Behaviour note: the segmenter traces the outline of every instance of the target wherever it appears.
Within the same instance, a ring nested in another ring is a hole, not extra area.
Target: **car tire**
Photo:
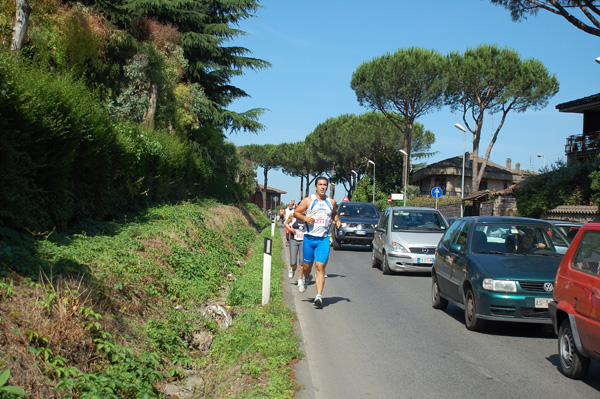
[[[371,260],[371,264],[372,268],[378,268],[379,266],[379,261],[377,259],[375,250],[372,251]]]
[[[334,250],[340,250],[341,248],[341,246],[335,235],[332,235],[332,246]]]
[[[477,307],[473,291],[470,287],[465,293],[464,311],[465,315],[465,325],[468,330],[475,331],[481,331],[484,327],[485,321],[477,317]]]
[[[435,309],[443,310],[447,308],[448,304],[448,300],[447,300],[441,296],[436,274],[432,274],[432,289],[431,293],[432,297],[432,307]]]
[[[383,259],[383,260],[381,264],[381,268],[382,272],[384,275],[388,275],[392,273],[391,269],[390,269],[387,256],[385,252],[384,251],[382,255]]]
[[[582,379],[587,375],[590,365],[590,359],[580,354],[576,348],[572,330],[568,319],[564,319],[560,326],[558,337],[558,348],[560,367],[563,373],[568,377],[574,379]]]

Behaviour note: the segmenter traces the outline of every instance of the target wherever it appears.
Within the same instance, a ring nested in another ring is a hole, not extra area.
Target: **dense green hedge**
[[[63,229],[74,222],[89,218],[106,219],[143,204],[198,197],[211,197],[226,201],[243,201],[247,198],[244,190],[221,173],[214,161],[197,149],[192,148],[176,135],[131,124],[118,124],[109,118],[102,103],[80,82],[37,69],[9,53],[0,50],[0,225],[14,229],[43,231],[55,228]],[[227,148],[234,159],[238,154]],[[217,143],[217,147],[227,147],[226,143]]]
[[[585,162],[574,162],[568,166],[562,162],[555,163],[544,173],[529,178],[514,191],[517,202],[519,216],[532,217],[537,218],[546,212],[560,205],[588,205],[598,191],[592,189],[592,172],[598,170],[600,162],[596,158]]]

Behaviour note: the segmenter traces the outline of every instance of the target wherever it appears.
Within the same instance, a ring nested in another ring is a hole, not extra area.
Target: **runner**
[[[285,223],[286,230],[290,235],[289,243],[290,265],[288,276],[291,280],[293,278],[297,267],[298,261],[302,264],[302,250],[304,230],[305,225],[293,216],[293,211],[286,220],[286,225]]]
[[[294,217],[305,222],[305,231],[303,243],[303,274],[298,282],[299,292],[305,292],[308,280],[314,262],[316,269],[316,276],[315,281],[317,293],[313,304],[318,308],[322,307],[323,301],[322,294],[325,282],[325,270],[328,260],[330,244],[329,235],[331,224],[333,221],[339,229],[341,226],[341,222],[336,212],[336,204],[335,200],[327,197],[326,193],[328,186],[328,180],[324,177],[318,177],[315,186],[316,193],[308,197],[304,198],[296,208],[294,213]]]
[[[286,246],[290,245],[289,244],[290,236],[290,231],[287,226],[287,225],[290,215],[293,215],[295,207],[295,199],[292,199],[285,210],[285,220],[286,228],[285,226],[286,232]]]

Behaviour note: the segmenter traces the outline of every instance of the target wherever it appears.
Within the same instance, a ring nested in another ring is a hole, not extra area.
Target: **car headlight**
[[[403,244],[396,242],[391,242],[391,246],[393,251],[401,252],[404,253],[408,253],[410,252],[407,247],[406,248]]]
[[[506,280],[483,279],[483,288],[487,290],[493,291],[512,292],[517,292],[516,281]]]
[[[347,223],[342,222],[341,225],[342,229],[343,228],[347,226]]]

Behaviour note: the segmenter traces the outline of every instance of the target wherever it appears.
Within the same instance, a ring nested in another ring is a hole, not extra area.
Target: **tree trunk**
[[[268,208],[267,207],[267,177],[268,171],[265,167],[264,169],[264,183],[262,191],[261,189],[263,204],[263,212],[266,212]]]
[[[402,179],[403,183],[403,187],[407,187],[409,183],[408,179],[412,140],[412,133],[414,124],[413,120],[409,118],[409,115],[404,115],[406,126],[404,134],[404,150],[407,154],[405,161],[403,165],[403,174]]]
[[[330,193],[329,196],[330,198],[334,198],[335,192],[335,185],[334,183],[330,181]],[[332,173],[331,178],[330,180],[335,176],[336,170],[336,166],[334,162],[332,165]]]
[[[28,26],[28,22],[31,9],[29,2],[29,0],[17,0],[16,14],[16,18],[15,23],[13,30],[13,36],[11,45],[11,49],[15,51],[20,51],[22,48]]]
[[[158,86],[155,84],[151,84],[150,89],[148,95],[148,99],[150,104],[145,112],[143,116],[143,123],[145,127],[153,127],[154,116],[156,111],[158,91]]]

